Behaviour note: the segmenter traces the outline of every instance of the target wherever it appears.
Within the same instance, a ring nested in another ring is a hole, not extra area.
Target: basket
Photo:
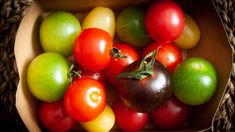
[[[3,128],[7,131],[26,131],[27,129],[24,125],[16,110],[15,105],[15,95],[17,86],[19,79],[14,54],[14,47],[16,32],[21,21],[25,13],[26,8],[31,5],[32,1],[30,0],[2,0],[0,3],[1,7],[1,11],[0,31],[0,52],[1,56],[0,63],[0,75],[1,73],[0,82],[0,105],[4,107],[0,107],[0,126],[5,126],[1,128]],[[235,69],[233,68],[231,77],[227,86],[226,91],[222,100],[218,111],[217,111],[215,120],[211,128],[211,131],[234,131],[235,123],[234,109],[235,97],[234,93],[235,91],[234,87],[235,83]],[[229,42],[232,48],[235,46],[235,39],[234,35],[235,29],[235,0],[212,0],[220,16],[227,34]]]

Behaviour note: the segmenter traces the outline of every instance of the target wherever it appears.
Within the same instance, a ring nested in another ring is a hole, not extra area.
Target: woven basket
[[[15,95],[18,82],[19,79],[16,66],[14,54],[14,43],[17,29],[25,13],[26,8],[32,4],[32,0],[0,0],[0,52],[1,56],[0,63],[0,109],[0,124],[1,130],[8,131],[27,131],[27,130],[19,116],[15,107]],[[234,90],[235,82],[235,63],[234,65],[231,77],[226,89],[226,92],[220,105],[219,111],[216,113],[216,117],[212,127],[210,131],[235,131],[235,115],[234,117],[235,109],[235,93],[234,95],[235,89]],[[235,0],[212,0],[223,22],[228,37],[228,41],[233,49],[235,46]]]

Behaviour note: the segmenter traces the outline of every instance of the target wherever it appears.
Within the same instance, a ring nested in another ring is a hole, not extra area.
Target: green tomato
[[[187,59],[178,66],[175,70],[172,76],[172,84],[174,93],[177,98],[184,103],[190,105],[200,105],[210,100],[214,94],[216,90],[217,84],[217,79],[216,72],[213,66],[207,61],[203,59],[199,58],[190,58],[188,59]]]
[[[106,105],[106,106],[102,113],[97,116],[94,120],[87,122],[80,122],[81,126],[86,130],[90,132],[109,132],[112,128],[114,126],[115,120],[115,116],[113,111],[110,106]]]
[[[123,10],[122,10],[117,19],[116,26],[116,31],[118,36],[120,40],[131,45],[135,47],[143,47],[151,41],[151,40],[146,31],[145,26],[145,11],[143,8],[139,7],[129,7]]]
[[[33,95],[38,99],[47,102],[54,102],[59,100],[63,98],[64,93],[66,90],[69,84],[69,80],[67,76],[67,74],[69,71],[69,66],[70,68],[68,61],[61,55],[57,53],[48,52],[40,55],[35,58],[30,64],[27,71],[27,83],[30,90]]]
[[[74,43],[77,37],[81,31],[81,27],[79,22],[76,17],[69,13],[65,12],[56,12],[52,13],[44,19],[40,27],[40,31],[39,32],[41,45],[45,52],[56,52],[61,54],[65,56],[69,56],[72,55],[72,51]]]

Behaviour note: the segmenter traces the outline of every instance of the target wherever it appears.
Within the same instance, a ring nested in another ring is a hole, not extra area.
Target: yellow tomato
[[[107,132],[111,130],[115,122],[115,116],[113,112],[113,111],[110,106],[106,105],[106,106],[103,112],[97,117],[93,120],[88,122],[80,122],[81,126],[87,131],[92,132]]]
[[[197,24],[192,17],[191,17],[187,14],[185,12],[184,16],[185,20],[184,30],[183,32],[178,39],[174,42],[177,47],[184,49],[188,49],[192,48],[197,45],[198,42],[200,38],[200,32],[199,28]]]
[[[91,28],[99,28],[104,30],[108,32],[111,35],[112,39],[115,33],[115,17],[113,12],[110,8],[102,7],[96,7],[88,13],[84,20],[82,24],[82,29]]]

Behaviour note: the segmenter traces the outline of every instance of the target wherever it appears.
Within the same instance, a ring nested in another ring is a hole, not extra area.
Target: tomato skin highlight
[[[130,46],[126,44],[115,44],[114,47],[121,51],[122,54],[126,56],[125,58],[117,58],[111,57],[110,63],[109,64],[105,69],[104,71],[107,78],[112,85],[117,85],[117,83],[116,76],[120,74],[126,67],[135,61],[139,59],[138,54],[136,50]]]
[[[160,42],[171,42],[175,40],[180,36],[183,31],[184,27],[184,15],[182,10],[177,4],[172,1],[166,0],[167,1],[162,0],[164,1],[159,1],[151,5],[147,11],[146,16],[145,22],[146,26],[146,29],[148,33],[155,41]]]
[[[134,132],[139,130],[144,127],[144,126],[147,122],[149,117],[148,114],[149,113],[144,113],[138,112],[128,107],[124,104],[120,98],[116,98],[113,103],[112,108],[115,114],[116,122],[119,127],[125,131],[127,131]]]
[[[182,52],[174,45],[170,43],[163,43],[157,42],[159,43],[154,43],[150,44],[144,49],[142,57],[143,57],[149,53],[155,50],[160,47],[160,48],[157,54],[156,60],[157,60],[165,66],[167,67],[167,69],[171,72],[169,73],[173,73],[174,70],[179,63],[182,62]]]
[[[43,125],[44,127],[53,132],[63,132],[67,131],[71,128],[76,124],[76,121],[72,118],[65,112],[63,104],[63,100],[59,100],[61,101],[53,102],[54,103],[41,102],[38,109],[38,116],[39,120]]]
[[[173,96],[174,97],[172,97],[159,107],[153,112],[151,113],[153,120],[156,125],[162,129],[178,129],[183,127],[183,125],[185,125],[189,119],[189,116],[190,110],[188,105],[184,104],[178,100]]]
[[[103,84],[93,79],[89,78],[82,78],[74,81],[69,87],[66,92],[64,96],[64,103],[65,109],[69,115],[75,119],[80,122],[85,122],[90,121],[97,117],[104,109],[106,104],[106,95]]]
[[[77,39],[74,45],[74,58],[81,67],[89,71],[97,72],[98,71],[102,70],[109,64],[110,58],[110,51],[112,48],[113,44],[111,36],[105,31],[97,28],[89,28],[83,30]]]

